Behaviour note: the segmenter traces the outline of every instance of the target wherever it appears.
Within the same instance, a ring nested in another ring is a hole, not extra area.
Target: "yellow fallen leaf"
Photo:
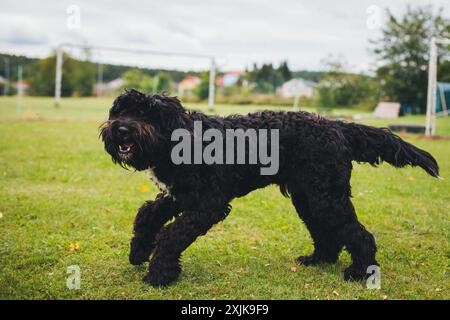
[[[331,292],[336,296],[339,296],[339,293],[336,291]]]
[[[73,243],[71,243],[68,248],[68,251],[71,252],[78,250],[80,248],[80,244],[77,242]]]
[[[297,272],[297,267],[295,266],[291,266],[290,269],[291,272]]]
[[[414,179],[414,177],[413,176],[409,176],[408,179],[408,181],[413,181]]]
[[[142,184],[140,190],[141,193],[144,193],[148,192],[148,186],[144,184]]]
[[[382,298],[383,300],[387,300],[388,296],[387,295],[383,295]]]
[[[441,288],[436,288],[435,291],[437,292],[441,291]]]
[[[3,218],[3,214],[4,213],[0,212],[0,218]]]

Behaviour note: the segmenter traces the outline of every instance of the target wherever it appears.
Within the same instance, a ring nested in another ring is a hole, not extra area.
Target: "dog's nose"
[[[128,134],[130,131],[128,127],[124,126],[119,126],[118,129],[117,129],[119,133],[124,134]]]

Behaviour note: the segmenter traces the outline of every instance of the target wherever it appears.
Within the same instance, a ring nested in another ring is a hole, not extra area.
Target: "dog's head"
[[[144,170],[151,166],[153,161],[164,152],[164,146],[167,141],[170,141],[170,135],[172,130],[180,126],[181,116],[185,111],[176,97],[171,97],[164,95],[146,95],[136,90],[132,89],[126,91],[115,99],[109,113],[109,118],[101,127],[101,131],[100,135],[105,145],[105,149],[112,157],[113,162],[117,163],[124,167],[129,166],[133,167],[138,170]]]

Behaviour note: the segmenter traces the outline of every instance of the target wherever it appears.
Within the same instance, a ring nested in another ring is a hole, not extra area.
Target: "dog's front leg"
[[[129,259],[130,263],[134,265],[138,265],[148,260],[154,247],[155,236],[160,231],[164,224],[179,213],[175,200],[170,196],[161,192],[154,201],[147,201],[139,210],[134,222],[134,236],[131,241],[131,245]]]
[[[149,265],[148,274],[144,277],[144,281],[149,282],[153,287],[165,286],[175,281],[179,276],[181,269],[179,260],[182,253],[185,249],[195,241],[198,236],[206,234],[212,226],[226,217],[230,210],[229,205],[225,209],[209,212],[208,213],[187,211],[182,213],[174,222],[163,228],[157,236],[155,242],[155,247],[153,255]]]

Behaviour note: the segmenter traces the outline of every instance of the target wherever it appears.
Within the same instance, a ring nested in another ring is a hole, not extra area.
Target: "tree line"
[[[55,76],[56,52],[48,57],[43,59],[30,58],[18,55],[0,54],[0,76],[4,76],[9,73],[9,79],[11,84],[17,81],[18,71],[18,66],[22,64],[24,79],[28,85],[28,89],[27,94],[35,96],[53,96],[55,88]],[[154,89],[159,90],[168,90],[171,82],[178,82],[189,74],[198,74],[198,72],[131,67],[126,65],[122,65],[102,64],[102,79],[104,83],[111,81],[120,77],[125,79],[129,87],[135,87],[142,90]],[[90,96],[94,93],[93,88],[98,79],[99,65],[87,59],[77,59],[67,53],[63,53],[62,86],[61,92],[63,96]],[[15,86],[10,86],[9,94],[16,94]],[[0,84],[0,94],[3,94],[3,84]]]

